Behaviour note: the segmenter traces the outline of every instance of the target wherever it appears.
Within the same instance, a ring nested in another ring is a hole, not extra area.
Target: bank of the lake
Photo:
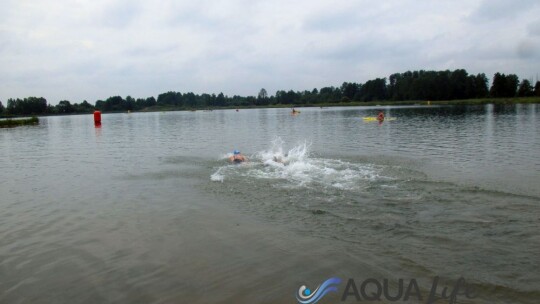
[[[540,96],[533,97],[495,98],[462,99],[458,100],[440,100],[436,101],[424,100],[384,101],[367,101],[369,102],[358,101],[314,103],[298,104],[278,104],[256,105],[243,105],[217,106],[191,107],[167,105],[157,105],[137,110],[130,110],[126,109],[116,110],[111,110],[96,108],[104,113],[121,113],[152,112],[187,111],[195,112],[199,111],[255,109],[292,108],[308,107],[317,108],[342,107],[367,107],[378,106],[435,105],[453,105],[460,106],[483,105],[489,104],[498,105],[523,104],[540,104]],[[83,115],[92,114],[94,110],[93,111],[66,113],[42,113],[38,116],[54,116],[77,115]],[[27,117],[30,115],[35,115],[35,113],[28,113],[19,115],[0,115],[0,119],[7,118],[18,118]]]
[[[20,126],[27,125],[34,125],[39,124],[39,120],[36,116],[29,118],[22,118],[10,119],[12,118],[4,119],[0,119],[0,128],[7,128]]]
[[[205,111],[218,110],[241,109],[288,108],[311,107],[344,107],[373,106],[392,106],[415,105],[479,105],[492,104],[496,105],[513,104],[535,104],[540,103],[540,96],[536,96],[534,97],[495,98],[466,99],[458,100],[441,100],[437,101],[421,100],[393,101],[372,101],[364,102],[360,101],[342,102],[333,102],[310,104],[273,104],[260,106],[250,105],[242,105],[236,106],[193,108],[185,107],[163,106],[158,105],[146,108],[139,111],[130,111],[133,112],[156,112],[179,111]],[[112,111],[117,113],[126,111]]]

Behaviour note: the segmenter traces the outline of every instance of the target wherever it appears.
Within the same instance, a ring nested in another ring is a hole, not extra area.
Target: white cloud
[[[539,6],[533,1],[383,1],[262,1],[233,0],[213,1],[184,1],[162,0],[153,1],[121,0],[70,1],[66,0],[0,0],[0,101],[13,97],[44,96],[53,104],[64,98],[76,103],[86,99],[91,102],[114,95],[142,97],[153,96],[169,90],[248,95],[255,95],[263,86],[272,94],[279,89],[309,90],[331,85],[338,86],[345,81],[363,82],[370,79],[408,70],[465,68],[471,73],[485,72],[489,76],[498,71],[526,77],[536,74],[540,59],[535,54],[539,42],[538,25]]]

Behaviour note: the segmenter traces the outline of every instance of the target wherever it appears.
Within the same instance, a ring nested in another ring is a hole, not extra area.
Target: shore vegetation
[[[335,106],[399,105],[422,104],[479,104],[494,103],[498,104],[513,103],[538,103],[540,98],[540,80],[532,86],[532,79],[519,80],[518,75],[495,73],[490,86],[484,73],[473,75],[462,69],[451,71],[410,71],[392,74],[387,78],[378,78],[361,83],[345,82],[339,86],[331,86],[302,91],[278,90],[271,96],[264,87],[258,91],[257,95],[247,96],[216,94],[196,94],[192,92],[183,93],[172,91],[161,93],[156,98],[152,96],[144,98],[113,96],[103,100],[97,100],[94,105],[85,100],[80,103],[72,103],[67,100],[60,100],[57,105],[50,105],[44,97],[9,98],[5,107],[0,100],[0,116],[58,115],[92,113],[95,109],[108,112],[161,111],[186,110],[205,110],[235,108],[301,107],[314,106],[324,107]]]
[[[0,119],[0,128],[7,128],[20,126],[27,125],[35,125],[39,124],[39,119],[36,117],[33,117],[29,118],[17,118],[13,119],[9,118],[5,119]]]

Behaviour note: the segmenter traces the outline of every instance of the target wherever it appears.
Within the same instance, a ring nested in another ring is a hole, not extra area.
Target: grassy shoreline
[[[35,125],[39,124],[39,120],[38,118],[34,116],[34,117],[23,119],[14,119],[8,118],[10,119],[4,119],[0,120],[0,128],[8,128],[26,125]]]
[[[540,97],[518,97],[514,98],[493,98],[471,99],[460,100],[432,101],[419,100],[413,101],[394,101],[346,102],[334,102],[311,104],[281,104],[258,106],[231,106],[207,108],[192,108],[168,106],[155,106],[132,112],[144,112],[177,111],[225,110],[230,109],[249,109],[272,108],[284,108],[319,107],[335,107],[372,106],[415,105],[455,105],[464,106],[468,105],[501,104],[540,104]]]

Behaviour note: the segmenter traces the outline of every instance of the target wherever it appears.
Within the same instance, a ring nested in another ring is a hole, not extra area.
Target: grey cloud
[[[538,6],[539,2],[536,0],[483,0],[478,8],[471,16],[471,20],[475,21],[477,19],[484,21],[491,21],[511,18],[515,17],[521,13],[525,12],[533,7]]]
[[[209,0],[195,1],[158,0],[154,1],[102,0],[75,2],[67,0],[51,0],[47,2],[4,0],[10,17],[0,20],[0,99],[41,94],[53,103],[63,99],[93,101],[115,95],[145,97],[171,90],[216,93],[223,92],[228,95],[254,95],[263,87],[273,94],[277,90],[301,90],[340,84],[344,81],[362,82],[377,77],[386,77],[391,73],[417,69],[442,69],[465,68],[471,73],[484,72],[490,76],[496,71],[528,75],[539,65],[537,54],[540,25],[534,13],[536,1],[484,1],[478,6],[470,1],[446,1],[428,2],[389,0],[384,2],[348,0],[335,2],[318,0],[289,1],[283,0],[267,1],[227,0],[218,2]],[[505,22],[484,22],[498,18]],[[46,9],[48,18],[39,19]],[[475,18],[483,22],[467,22]],[[517,17],[520,22],[508,19]]]
[[[365,40],[359,41],[351,41],[335,46],[330,49],[326,49],[314,52],[319,59],[329,60],[328,59],[347,62],[358,62],[366,60],[374,60],[383,59],[402,58],[415,50],[415,42],[413,41],[397,43],[381,40],[377,41]]]
[[[528,26],[528,34],[532,36],[540,36],[540,21],[535,21],[537,22],[530,23]]]
[[[104,8],[101,13],[100,20],[101,25],[116,28],[124,28],[130,25],[135,20],[138,15],[142,13],[141,8],[136,1],[123,0],[114,2],[109,6]]]
[[[217,28],[222,21],[216,18],[212,18],[206,15],[199,10],[195,9],[185,9],[176,12],[169,18],[168,23],[172,26],[186,26],[190,27],[208,29]]]
[[[172,54],[180,47],[174,43],[170,45],[170,43],[165,45],[148,45],[138,46],[125,50],[124,55],[130,57],[136,58],[145,57],[153,57],[160,56],[166,54]]]
[[[520,59],[527,59],[537,57],[540,55],[540,49],[539,44],[537,41],[529,40],[524,40],[519,43],[517,47],[517,53]]]
[[[302,27],[306,30],[310,31],[312,30],[326,32],[330,31],[334,31],[353,28],[358,26],[357,12],[353,10],[344,10],[346,11],[328,12],[309,17],[304,23]],[[363,20],[363,22],[367,22],[367,20]]]

